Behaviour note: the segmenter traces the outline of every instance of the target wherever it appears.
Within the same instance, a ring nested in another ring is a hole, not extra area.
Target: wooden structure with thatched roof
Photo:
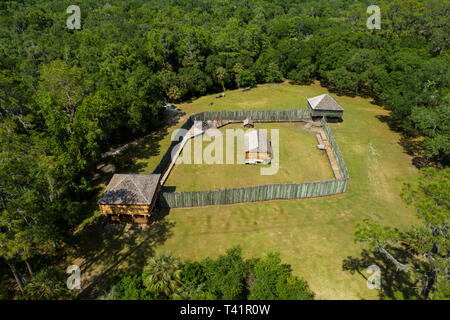
[[[270,142],[268,136],[266,132],[262,130],[253,130],[244,134],[244,140],[245,163],[249,164],[262,163],[269,163],[272,159],[272,151]]]
[[[342,118],[344,110],[334,98],[327,94],[322,95],[307,99],[307,103],[310,113],[311,117],[321,117],[338,118]]]
[[[153,209],[160,186],[161,174],[115,174],[107,186],[104,193],[98,202],[99,207],[102,214],[108,216],[111,222],[140,223],[148,223]]]

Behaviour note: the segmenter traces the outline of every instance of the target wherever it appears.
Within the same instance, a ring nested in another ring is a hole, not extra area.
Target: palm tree
[[[235,77],[236,83],[237,85],[239,89],[240,87],[240,73],[245,70],[244,66],[240,63],[236,63],[233,68],[234,73],[235,71]]]
[[[180,289],[182,285],[181,281],[182,269],[180,260],[174,257],[170,253],[168,254],[161,253],[156,257],[150,257],[144,269],[144,284],[149,291],[156,292],[160,297],[172,299],[180,298]]]
[[[66,299],[70,298],[70,293],[66,286],[65,280],[65,274],[61,271],[54,268],[46,268],[41,270],[35,274],[31,281],[26,284],[24,289],[27,299],[36,300],[55,300]]]

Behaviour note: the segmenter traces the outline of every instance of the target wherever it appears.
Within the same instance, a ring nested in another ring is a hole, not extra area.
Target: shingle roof
[[[322,95],[307,99],[311,107],[315,110],[325,110],[342,111],[344,110],[334,98],[327,94]]]
[[[270,151],[270,143],[266,132],[261,130],[253,130],[244,134],[244,151],[253,153],[256,152],[262,153],[266,153]]]
[[[118,205],[120,204],[129,205],[133,204],[138,205],[150,205],[159,183],[161,175],[159,174],[115,174],[107,186],[104,193],[98,202],[98,204],[114,204]]]

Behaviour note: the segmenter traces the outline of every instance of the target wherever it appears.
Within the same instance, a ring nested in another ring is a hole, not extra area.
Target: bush
[[[248,299],[255,300],[311,300],[314,296],[307,285],[306,281],[293,276],[290,266],[281,264],[281,260],[279,254],[269,253],[266,258],[258,261],[255,266],[254,273],[256,280],[254,284],[250,289],[251,293]]]
[[[313,63],[312,65],[311,59],[302,59],[297,65],[295,69],[289,72],[288,77],[289,79],[302,84],[308,84],[312,82],[313,80],[313,76],[314,70],[315,68]]]
[[[281,82],[283,81],[283,77],[281,72],[277,64],[272,62],[267,66],[265,71],[264,74],[264,81],[268,83],[275,82]]]
[[[147,291],[143,283],[142,275],[138,274],[128,274],[121,278],[121,279],[117,284],[115,291],[116,295],[115,298],[119,300],[150,300],[154,298],[151,293]]]
[[[242,249],[239,247],[235,247],[228,250],[225,255],[219,256],[217,260],[206,259],[201,263],[204,267],[206,278],[207,278],[205,284],[207,292],[216,299],[224,299],[229,300],[246,298],[246,287],[245,282],[248,272],[248,264],[242,259]]]
[[[256,82],[256,80],[255,76],[252,71],[248,70],[243,70],[239,75],[239,85],[242,87],[251,87],[255,86]]]
[[[24,288],[25,294],[26,299],[35,300],[60,300],[69,299],[71,295],[66,285],[66,281],[67,277],[66,273],[56,268],[51,267],[43,269],[36,273],[34,275],[30,282],[27,283]]]
[[[243,259],[241,247],[233,247],[215,259],[207,258],[200,262],[192,262],[188,261],[182,266],[179,260],[170,255],[161,254],[154,258],[150,258],[143,274],[126,275],[115,285],[106,299],[125,299],[129,300],[148,299],[184,299],[207,300],[220,299],[233,300],[238,299],[243,300],[247,299],[260,300],[274,299],[285,300],[309,300],[314,298],[314,294],[310,290],[306,281],[293,275],[290,266],[282,263],[279,254],[270,253],[263,259]]]

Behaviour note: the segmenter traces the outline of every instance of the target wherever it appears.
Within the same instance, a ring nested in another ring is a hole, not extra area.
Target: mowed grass
[[[307,98],[329,92],[318,84],[310,86],[303,86],[291,85],[287,83],[281,83],[279,84],[269,84],[261,85],[246,92],[239,90],[226,91],[226,95],[224,98],[216,99],[217,94],[210,95],[198,98],[196,101],[176,105],[184,114],[179,120],[177,124],[168,128],[167,133],[163,138],[159,140],[159,134],[155,134],[158,138],[159,153],[157,156],[143,157],[138,154],[136,155],[135,164],[139,169],[139,173],[151,173],[157,165],[165,151],[170,145],[173,131],[181,126],[187,119],[191,115],[199,112],[211,110],[275,110],[302,109],[306,109]],[[153,140],[144,145],[144,150],[152,146]],[[212,101],[213,105],[209,105]]]
[[[199,191],[218,190],[228,188],[235,188],[269,184],[295,183],[326,180],[334,177],[326,152],[317,148],[317,139],[313,130],[305,129],[305,122],[295,122],[293,123],[256,123],[254,129],[266,130],[271,141],[273,150],[278,147],[278,152],[274,151],[274,157],[278,157],[278,161],[274,160],[271,164],[248,165],[237,162],[238,145],[237,138],[233,138],[232,133],[238,130],[245,132],[253,129],[243,130],[242,124],[230,124],[220,128],[222,136],[210,138],[206,135],[198,136],[188,141],[180,157],[184,159],[183,163],[176,164],[164,185],[171,188],[175,187],[175,191]],[[227,143],[232,146],[232,154],[228,156],[233,159],[232,164],[227,164]],[[196,149],[202,157],[202,164],[194,164],[194,155]],[[215,160],[213,165],[204,162],[210,154],[211,160]],[[260,169],[270,170],[268,174]]]
[[[241,245],[246,257],[260,257],[270,250],[280,252],[283,261],[291,265],[295,274],[306,279],[319,299],[378,299],[377,290],[369,290],[364,279],[366,266],[362,266],[362,275],[343,270],[343,261],[349,256],[359,258],[363,246],[353,242],[354,225],[365,218],[372,218],[377,222],[403,228],[416,221],[413,210],[405,205],[399,195],[403,183],[415,179],[417,170],[411,165],[411,159],[398,143],[401,135],[390,130],[387,124],[380,119],[388,115],[388,111],[371,104],[370,100],[358,97],[339,97],[332,94],[345,109],[343,122],[329,125],[341,150],[350,175],[349,188],[346,194],[320,198],[276,201],[193,208],[172,209],[163,220],[170,228],[162,241],[145,241],[149,231],[135,231],[114,235],[114,243],[127,242],[117,248],[94,232],[92,236],[100,238],[98,251],[108,252],[107,256],[113,258],[104,261],[100,259],[81,270],[97,275],[105,274],[104,270],[114,270],[142,264],[144,254],[152,254],[158,251],[169,251],[181,259],[200,260],[208,256],[215,257],[234,245]],[[203,97],[191,103],[182,104],[177,106],[186,113],[184,119],[190,114],[204,110],[275,109],[306,108],[306,98],[326,93],[326,89],[317,83],[310,86],[300,86],[283,83],[262,85],[248,92],[238,90],[227,92],[224,98],[216,99],[212,96]],[[171,131],[185,121],[183,119],[178,125],[168,129],[166,136],[159,140],[160,154],[152,157],[143,157],[144,152],[137,153],[135,161],[141,174],[151,172],[169,144]],[[180,181],[172,182],[178,186],[184,182],[183,170],[175,173]],[[296,152],[313,152],[315,147],[314,145]],[[184,172],[191,179],[206,179],[193,174]],[[302,175],[309,179],[306,172],[298,172],[285,175]],[[310,171],[317,164],[311,161]],[[304,160],[298,157],[299,161],[308,161],[308,153]],[[197,187],[193,181],[189,188]],[[313,176],[319,176],[321,172],[315,172]],[[88,256],[79,255],[83,258],[89,260]],[[214,106],[207,106],[213,100]],[[386,284],[382,274],[382,284]],[[236,179],[230,175],[227,179]]]

